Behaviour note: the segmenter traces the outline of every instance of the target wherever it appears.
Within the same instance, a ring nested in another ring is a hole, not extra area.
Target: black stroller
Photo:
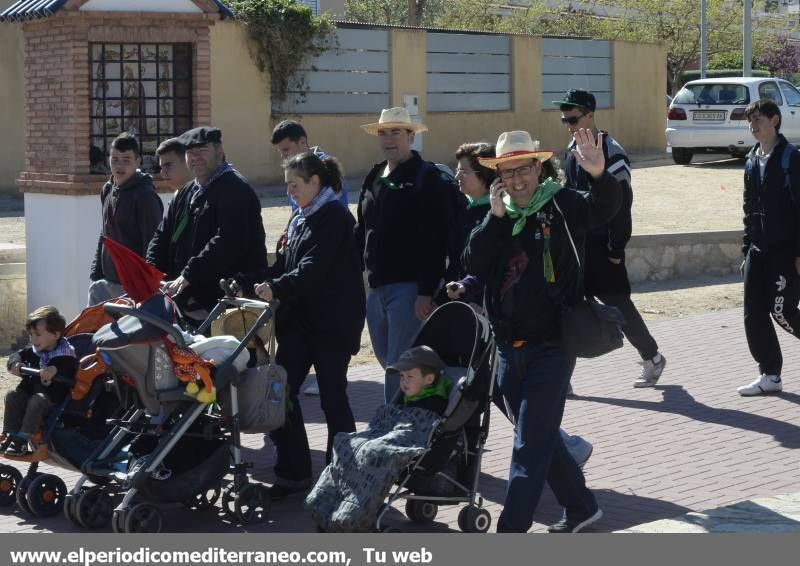
[[[434,349],[447,365],[444,373],[454,382],[448,406],[439,425],[432,433],[428,443],[428,450],[407,467],[377,518],[376,529],[381,532],[381,521],[392,503],[402,498],[406,499],[405,511],[409,519],[416,523],[430,523],[435,519],[439,505],[468,504],[459,512],[458,525],[463,532],[487,532],[491,524],[491,516],[483,506],[483,500],[478,491],[481,462],[489,428],[492,393],[497,364],[494,340],[488,321],[463,302],[449,302],[435,310],[418,333],[413,345],[426,345]]]

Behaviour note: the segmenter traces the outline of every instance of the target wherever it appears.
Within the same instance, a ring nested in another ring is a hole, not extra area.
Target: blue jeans
[[[507,402],[515,427],[514,442],[505,504],[498,522],[498,532],[528,532],[533,522],[533,517],[546,481],[560,505],[564,507],[568,518],[574,517],[583,518],[594,513],[597,508],[596,500],[586,486],[583,474],[567,450],[559,430],[565,404],[567,389],[575,364],[575,358],[568,358],[560,347],[550,344],[526,344],[518,349],[506,344],[498,346],[499,368],[498,385]]]
[[[417,283],[394,283],[370,289],[368,294],[366,319],[374,352],[381,366],[385,368],[395,362],[404,351],[410,348],[421,326],[421,322],[416,318],[414,307],[418,292]],[[399,388],[399,375],[387,373],[385,380],[385,403],[390,403]]]

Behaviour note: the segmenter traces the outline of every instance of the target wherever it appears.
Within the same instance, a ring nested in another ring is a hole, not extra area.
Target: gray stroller
[[[251,465],[242,461],[237,385],[252,356],[245,347],[274,314],[276,303],[226,297],[222,298],[195,334],[189,334],[175,324],[179,313],[169,296],[158,294],[136,308],[107,303],[104,309],[117,320],[95,332],[93,343],[107,365],[124,411],[121,417],[109,422],[113,427],[107,438],[83,464],[81,477],[65,499],[64,512],[69,519],[86,528],[102,528],[110,523],[114,532],[138,533],[161,532],[163,525],[162,504],[182,504],[195,509],[210,508],[222,496],[222,508],[228,517],[242,524],[264,520],[269,513],[270,497],[266,486],[249,481],[247,470]],[[213,403],[202,403],[187,395],[185,384],[179,380],[171,352],[172,344],[182,350],[191,349],[203,358],[216,360],[211,375],[216,392],[226,394],[228,411]],[[206,338],[201,335],[230,307],[258,312],[257,319],[241,341],[229,336]],[[89,478],[107,479],[105,485],[85,486]]]

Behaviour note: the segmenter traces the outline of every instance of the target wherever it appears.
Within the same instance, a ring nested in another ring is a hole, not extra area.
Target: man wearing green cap
[[[606,171],[618,180],[622,188],[623,201],[618,213],[607,223],[597,227],[587,234],[584,281],[586,294],[599,298],[603,303],[617,307],[624,314],[626,321],[623,332],[642,357],[642,372],[634,382],[634,387],[654,387],[666,366],[666,358],[659,352],[657,344],[631,299],[631,289],[625,264],[625,248],[632,234],[631,208],[632,204],[631,173],[630,162],[623,148],[608,133],[597,128],[594,117],[596,100],[593,94],[585,90],[574,89],[566,92],[562,100],[553,102],[561,109],[561,120],[572,136],[580,129],[586,129],[592,132],[596,140],[602,131]],[[579,164],[572,151],[576,145],[574,140],[569,144],[564,163],[568,187],[582,191],[591,191],[589,175]]]

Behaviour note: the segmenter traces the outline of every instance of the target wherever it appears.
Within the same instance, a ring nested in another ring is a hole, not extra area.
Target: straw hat
[[[499,137],[496,145],[495,158],[487,158],[481,157],[478,159],[480,164],[486,167],[494,169],[500,164],[509,161],[519,159],[535,159],[541,161],[545,161],[553,156],[554,152],[550,150],[545,150],[539,149],[539,143],[533,140],[528,132],[524,131],[512,131],[508,132],[503,132]]]
[[[394,107],[387,109],[383,109],[378,122],[362,125],[361,128],[366,132],[372,135],[378,135],[379,129],[391,129],[396,128],[407,129],[417,133],[428,131],[428,127],[421,123],[412,122],[410,115],[407,109],[400,107]]]

